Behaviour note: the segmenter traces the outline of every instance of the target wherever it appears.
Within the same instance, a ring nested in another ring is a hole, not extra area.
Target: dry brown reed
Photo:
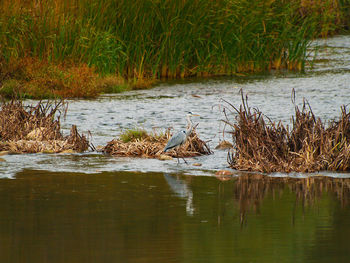
[[[166,153],[162,152],[164,148],[171,135],[168,129],[164,134],[160,135],[154,134],[146,134],[140,138],[135,138],[128,142],[124,142],[123,140],[119,139],[115,139],[111,141],[103,148],[102,152],[115,156],[128,156],[148,158],[160,158],[165,155],[173,157],[176,157],[178,152],[178,157],[183,158],[187,157],[191,157],[203,155],[207,155],[212,153],[207,143],[200,139],[197,134],[195,130],[192,133],[188,138],[187,142],[176,151],[172,150]]]
[[[1,106],[0,115],[0,151],[8,151],[11,153],[33,153],[42,152],[53,153],[71,150],[71,151],[80,152],[87,150],[90,145],[85,135],[80,135],[77,130],[77,126],[73,125],[69,136],[63,136],[60,130],[60,117],[62,113],[65,114],[68,106],[62,101],[54,102],[49,101],[45,103],[41,101],[35,106],[25,106],[22,101],[14,99],[8,102],[3,102]]]
[[[295,117],[292,118],[292,129],[290,130],[280,122],[272,122],[269,118],[265,116],[257,109],[253,109],[248,106],[247,97],[244,97],[242,93],[242,104],[239,109],[226,101],[228,105],[224,110],[226,119],[223,121],[232,129],[231,133],[234,141],[234,145],[228,156],[228,162],[233,169],[264,172],[312,172],[324,170],[335,171],[350,171],[350,113],[348,113],[346,107],[342,105],[340,119],[329,123],[328,127],[322,122],[320,118],[316,118],[312,111],[311,107],[305,100],[301,109],[295,105]],[[227,110],[237,113],[237,123],[229,119],[229,115]],[[264,119],[268,119],[267,124]]]

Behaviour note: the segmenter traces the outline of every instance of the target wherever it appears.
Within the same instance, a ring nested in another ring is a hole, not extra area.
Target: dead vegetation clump
[[[226,119],[223,121],[232,129],[231,133],[234,141],[234,145],[228,156],[229,165],[233,168],[239,170],[243,170],[265,172],[314,172],[323,170],[336,171],[350,171],[350,114],[344,105],[341,109],[341,115],[339,120],[330,122],[327,128],[320,118],[316,118],[312,111],[311,107],[305,100],[301,109],[295,105],[295,115],[292,119],[292,129],[290,130],[280,122],[273,122],[265,116],[257,109],[253,109],[249,107],[247,100],[242,93],[242,104],[239,109],[227,102],[229,106],[224,109]],[[227,110],[237,113],[237,122],[232,122],[229,118]],[[265,119],[268,119],[267,124]]]
[[[40,152],[53,153],[69,151],[78,152],[82,152],[88,149],[89,143],[86,136],[79,134],[75,125],[72,126],[70,135],[64,137],[60,130],[60,119],[61,113],[65,113],[67,109],[66,105],[62,101],[56,102],[49,102],[44,103],[41,101],[35,106],[25,106],[21,100],[12,100],[11,101],[2,103],[0,111],[0,151],[7,151],[11,153],[35,153]]]
[[[165,156],[177,157],[177,153],[179,158],[191,157],[211,154],[211,151],[208,145],[202,140],[198,136],[195,129],[188,138],[185,144],[177,150],[171,150],[166,153],[162,152],[164,148],[171,136],[170,131],[168,130],[163,134],[157,135],[156,133],[150,134],[144,131],[142,132],[139,131],[136,133],[141,135],[139,136],[135,136],[135,132],[125,131],[129,134],[133,134],[130,140],[126,140],[123,133],[119,138],[111,141],[103,148],[102,152],[115,156],[135,157],[152,158],[157,158],[161,159]]]

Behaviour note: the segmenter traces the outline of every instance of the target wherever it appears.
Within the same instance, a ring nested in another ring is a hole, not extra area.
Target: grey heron
[[[170,150],[171,149],[175,148],[177,154],[178,164],[179,162],[178,153],[177,151],[179,147],[185,143],[188,137],[191,133],[193,128],[193,124],[191,120],[191,117],[194,116],[200,116],[197,114],[193,114],[192,112],[188,112],[186,116],[187,121],[188,125],[186,130],[183,130],[178,132],[172,136],[165,147],[163,151],[166,152]],[[182,159],[187,163],[184,158]]]

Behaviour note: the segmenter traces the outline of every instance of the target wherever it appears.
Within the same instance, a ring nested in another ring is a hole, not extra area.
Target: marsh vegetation
[[[242,103],[239,108],[226,101],[228,107],[224,109],[226,127],[230,127],[230,131],[234,144],[228,156],[228,161],[231,167],[240,170],[256,171],[269,173],[274,172],[312,172],[325,170],[334,171],[350,171],[350,114],[346,106],[341,106],[341,113],[339,119],[331,121],[327,124],[315,116],[309,103],[304,99],[301,109],[295,104],[295,116],[292,116],[291,129],[280,121],[276,122],[272,121],[257,108],[251,108],[248,104],[248,97],[245,98],[242,91]],[[233,119],[232,115],[237,116]],[[295,97],[292,98],[294,103]]]
[[[319,35],[326,36],[347,27],[349,2],[340,0],[314,1],[253,1],[243,0],[222,0],[218,1],[198,0],[178,0],[166,1],[144,0],[131,1],[121,0],[117,1],[105,0],[99,1],[77,0],[73,1],[57,0],[43,1],[3,0],[0,6],[0,93],[9,96],[15,92],[20,92],[27,97],[37,98],[46,97],[94,97],[102,92],[121,91],[129,87],[140,88],[151,85],[156,79],[198,76],[225,75],[250,72],[258,72],[284,68],[292,70],[303,70],[310,40]]]
[[[49,101],[44,103],[40,101],[37,105],[25,105],[21,100],[12,100],[7,102],[2,102],[0,112],[0,151],[4,151],[10,153],[35,153],[42,152],[47,153],[70,152],[70,153],[86,151],[90,145],[86,136],[79,134],[75,125],[71,127],[70,135],[64,136],[61,131],[60,122],[61,114],[64,114],[66,110],[66,104],[61,101],[57,102]]]

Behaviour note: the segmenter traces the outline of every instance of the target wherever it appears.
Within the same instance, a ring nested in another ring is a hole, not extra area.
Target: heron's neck
[[[190,116],[187,116],[187,123],[188,123],[186,131],[186,136],[189,136],[191,133],[193,128],[193,124],[191,120]]]

